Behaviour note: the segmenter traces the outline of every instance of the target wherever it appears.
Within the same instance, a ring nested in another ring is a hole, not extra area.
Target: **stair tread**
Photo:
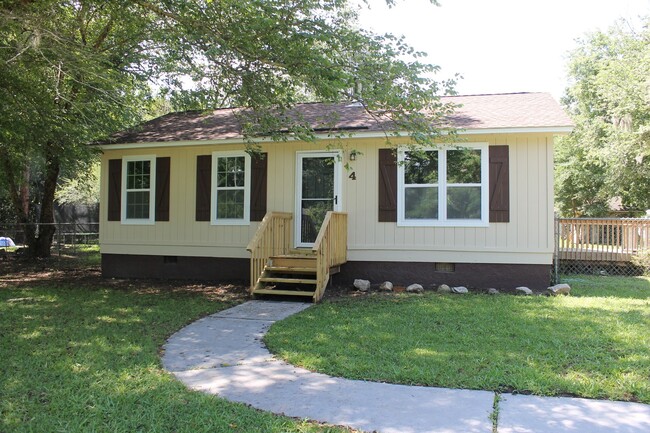
[[[310,267],[304,267],[282,266],[265,266],[266,271],[276,272],[299,273],[316,273],[316,268]]]
[[[316,255],[298,254],[283,254],[281,255],[275,255],[270,257],[271,259],[276,258],[285,258],[302,259],[315,260],[317,256]]]
[[[287,278],[264,277],[259,279],[260,282],[274,282],[278,283],[309,284],[317,284],[317,280],[313,279],[307,279]]]
[[[257,289],[253,291],[253,294],[263,294],[278,295],[301,296],[306,296],[313,297],[314,292],[304,291],[280,290],[270,289]]]

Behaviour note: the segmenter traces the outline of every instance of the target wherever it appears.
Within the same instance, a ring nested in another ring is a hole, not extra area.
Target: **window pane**
[[[438,219],[438,187],[418,188],[407,188],[405,190],[405,219]]]
[[[217,193],[217,219],[243,219],[244,215],[244,190],[219,190]]]
[[[244,187],[245,158],[242,156],[240,157],[221,157],[217,158],[217,187]]]
[[[406,154],[405,161],[405,184],[438,184],[438,151],[427,151],[414,153],[410,152]]]
[[[456,150],[447,150],[447,177],[448,183],[481,183],[481,151],[477,149],[460,149]]]
[[[126,205],[126,219],[149,219],[150,199],[150,193],[147,191],[143,192],[127,192]]]
[[[481,219],[481,187],[449,187],[447,191],[447,219]]]
[[[129,161],[127,164],[127,182],[126,189],[149,189],[150,185],[150,161]]]

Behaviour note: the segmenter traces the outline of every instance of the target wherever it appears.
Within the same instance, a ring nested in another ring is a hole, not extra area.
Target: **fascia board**
[[[101,144],[96,146],[103,150],[118,150],[173,147],[203,146],[210,145],[241,144],[246,144],[245,140],[241,138],[229,138],[227,139],[205,140],[171,141],[167,142],[144,142],[112,144]],[[573,126],[552,126],[550,127],[530,127],[508,128],[462,129],[457,130],[459,135],[498,134],[537,133],[567,134],[573,131]],[[314,137],[318,140],[330,140],[339,138],[348,139],[379,138],[398,138],[391,133],[386,133],[379,131],[374,132],[356,133],[350,133],[349,136],[341,137],[335,137],[325,134],[318,134]],[[255,139],[256,143],[278,142],[270,138]],[[399,136],[408,137],[408,132],[400,132]],[[289,141],[302,141],[297,139],[289,139]]]

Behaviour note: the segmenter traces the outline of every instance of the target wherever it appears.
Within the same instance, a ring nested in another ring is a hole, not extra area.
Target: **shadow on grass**
[[[159,290],[155,287],[117,290],[106,288],[100,280],[96,285],[60,286],[56,284],[0,288],[0,396],[0,432],[98,431],[115,432],[149,431],[180,432],[210,431],[215,432],[305,432],[348,431],[293,420],[260,412],[241,405],[187,390],[160,367],[159,349],[169,335],[199,317],[228,307],[240,299],[225,293],[221,299],[185,291]]]
[[[334,375],[359,379],[460,388],[496,390],[545,395],[573,395],[650,403],[650,337],[650,285],[646,279],[613,280],[613,287],[591,287],[589,281],[576,290],[578,296],[552,298],[478,295],[454,296],[427,295],[420,297],[404,296],[380,296],[363,299],[344,299],[321,305],[274,325],[266,339],[270,349],[292,363]]]

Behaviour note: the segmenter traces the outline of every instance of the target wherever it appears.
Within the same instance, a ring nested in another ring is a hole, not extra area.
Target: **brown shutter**
[[[122,169],[122,159],[113,159],[108,161],[108,207],[108,221],[121,221],[121,191]]]
[[[265,152],[251,158],[251,186],[250,209],[250,221],[261,221],[265,216],[267,208],[267,166],[268,156]]]
[[[500,145],[498,146],[489,146],[489,190],[490,194],[489,201],[489,222],[509,222],[509,150],[507,145]]]
[[[196,202],[195,217],[196,221],[210,221],[211,190],[211,171],[212,155],[199,155],[197,158],[196,185]]]
[[[378,186],[379,191],[378,222],[397,222],[397,160],[395,151],[392,149],[379,149],[379,173]]]
[[[170,186],[170,157],[160,157],[156,159],[156,165],[155,216],[155,221],[169,221],[169,208]]]

